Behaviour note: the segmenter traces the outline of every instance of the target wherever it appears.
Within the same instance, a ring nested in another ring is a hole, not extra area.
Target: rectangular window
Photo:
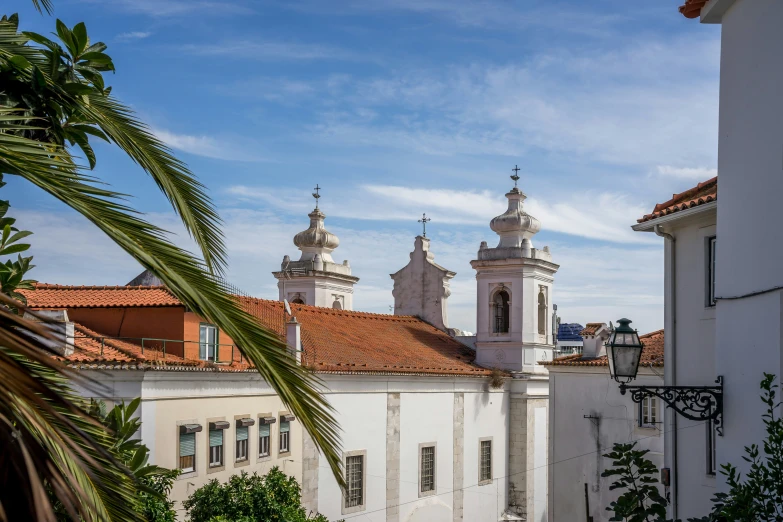
[[[264,457],[270,455],[270,424],[259,424],[259,457]]]
[[[655,428],[658,423],[658,415],[657,398],[655,397],[646,396],[639,405],[639,417],[638,421],[639,427],[648,428]]]
[[[707,254],[707,289],[706,296],[707,306],[714,307],[716,303],[715,296],[716,266],[716,237],[708,237]]]
[[[346,485],[347,485],[345,502],[346,508],[354,508],[364,505],[364,486],[363,482],[364,474],[364,455],[357,455],[355,456],[350,456],[346,458]]]
[[[223,466],[223,429],[215,429],[213,430],[209,430],[209,466],[212,467]]]
[[[238,426],[236,429],[236,461],[243,461],[247,460],[248,456],[248,436],[249,428],[246,426]]]
[[[707,473],[711,475],[715,475],[718,466],[717,463],[716,447],[717,437],[717,433],[715,421],[711,419],[706,423],[707,429]]]
[[[280,436],[279,453],[286,453],[290,451],[290,422],[280,422]]]
[[[435,491],[435,446],[423,446],[420,450],[420,492],[423,493],[431,492]]]
[[[480,484],[490,482],[492,481],[492,440],[482,440],[480,443],[480,473],[479,480]]]
[[[216,326],[208,324],[200,324],[200,343],[199,356],[201,360],[209,360],[217,362],[218,360],[218,330]]]
[[[194,433],[179,434],[179,469],[184,473],[192,472],[195,471],[195,456],[196,434]]]

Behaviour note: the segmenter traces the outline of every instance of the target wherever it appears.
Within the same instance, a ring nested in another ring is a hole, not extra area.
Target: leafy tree
[[[244,472],[238,475],[234,475],[223,485],[215,478],[197,490],[182,504],[187,511],[190,522],[221,522],[225,521],[256,522],[276,521],[297,522],[313,521],[318,522],[329,522],[323,515],[317,514],[311,519],[301,505],[301,493],[300,486],[294,478],[286,476],[279,468],[273,467],[266,475],[260,476],[256,473],[249,475]]]
[[[618,477],[611,485],[610,490],[622,489],[627,490],[617,500],[612,502],[606,509],[615,515],[609,521],[646,522],[656,522],[665,519],[667,502],[658,490],[657,483],[658,470],[654,464],[644,457],[650,450],[635,450],[636,442],[625,444],[615,444],[612,452],[602,455],[612,460],[613,467],[604,471],[601,477]]]
[[[317,380],[288,355],[284,343],[247,313],[221,283],[226,257],[218,215],[204,188],[181,161],[136,118],[133,111],[115,98],[103,75],[115,68],[103,42],[92,43],[83,23],[70,28],[58,20],[54,39],[18,31],[19,19],[14,15],[0,18],[0,174],[16,176],[39,187],[83,215],[148,270],[152,270],[189,309],[217,325],[229,335],[307,429],[342,485],[338,430],[330,405],[316,389]],[[44,325],[24,318],[27,308],[7,292],[0,295],[0,393],[0,470],[0,512],[6,519],[54,521],[55,516],[46,494],[47,484],[72,518],[90,520],[136,520],[132,503],[137,489],[132,473],[111,454],[111,434],[85,411],[69,383],[84,379],[51,357],[43,338],[52,336]],[[98,162],[90,143],[97,138],[118,146],[153,179],[198,245],[201,259],[169,243],[165,231],[149,223],[125,203],[125,198],[87,172]],[[32,0],[39,9],[52,9],[51,0]],[[82,163],[74,150],[85,157],[87,164]]]

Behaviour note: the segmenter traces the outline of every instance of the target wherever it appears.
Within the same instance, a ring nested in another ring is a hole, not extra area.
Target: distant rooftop
[[[575,323],[563,323],[559,325],[557,337],[558,341],[582,341],[582,337],[578,334],[582,331],[583,327],[581,324]]]

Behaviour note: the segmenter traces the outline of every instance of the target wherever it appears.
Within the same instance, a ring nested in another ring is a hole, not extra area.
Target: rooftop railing
[[[102,336],[76,336],[72,339],[85,339],[100,343],[100,355],[103,357],[107,342],[116,341],[127,343],[139,347],[142,355],[154,357],[159,354],[164,358],[167,354],[172,355],[169,349],[173,346],[182,345],[182,358],[194,360],[204,360],[219,364],[229,364],[233,362],[244,363],[244,358],[242,353],[235,344],[209,343],[204,343],[200,341],[180,340],[146,337],[124,337]],[[199,346],[199,358],[195,359],[186,357],[185,348],[187,344]],[[230,349],[231,358],[222,359],[220,354],[225,353],[226,349]],[[113,346],[108,347],[121,351],[123,347]],[[201,358],[201,353],[208,354],[206,358]]]

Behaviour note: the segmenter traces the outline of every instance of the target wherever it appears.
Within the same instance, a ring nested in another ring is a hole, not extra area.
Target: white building
[[[601,478],[602,473],[612,462],[601,456],[610,451],[615,443],[637,442],[637,449],[650,450],[646,457],[659,467],[663,466],[663,403],[655,398],[645,400],[642,404],[633,403],[629,394],[621,395],[617,383],[610,377],[604,344],[610,333],[604,323],[588,323],[582,333],[584,337],[584,353],[565,356],[545,364],[549,371],[550,420],[549,459],[552,464],[549,469],[549,520],[553,522],[566,521],[584,521],[589,514],[595,521],[608,519],[606,508],[622,492],[609,490],[614,478]],[[644,346],[637,384],[659,386],[663,384],[663,361],[664,335],[662,330],[641,336]]]
[[[293,240],[302,252],[299,262],[286,260],[276,276],[281,298],[290,298],[290,316],[282,302],[240,297],[244,308],[296,350],[300,362],[318,375],[343,431],[343,459],[348,487],[344,495],[317,449],[266,383],[246,363],[231,339],[215,326],[194,315],[163,286],[78,287],[42,285],[26,293],[31,308],[68,311],[81,333],[73,351],[64,355],[67,362],[108,385],[107,397],[112,401],[141,397],[142,439],[151,448],[151,462],[184,470],[171,495],[178,503],[213,477],[222,480],[239,471],[265,471],[275,464],[301,481],[304,506],[333,520],[357,518],[390,522],[547,520],[547,371],[537,363],[551,359],[554,346],[551,331],[553,277],[557,267],[547,249],[535,250],[529,240],[541,225],[521,209],[525,195],[515,187],[508,195],[509,209],[490,224],[502,239],[496,249],[482,245],[473,267],[477,270],[479,332],[477,338],[457,340],[447,333],[448,282],[455,273],[435,264],[428,239],[416,237],[410,264],[393,276],[396,316],[351,311],[354,278],[347,263],[335,264],[330,255],[340,241],[323,227],[324,215],[317,207],[310,215],[310,227]]]
[[[783,139],[783,106],[780,96],[783,85],[783,70],[780,66],[780,56],[783,51],[783,33],[779,30],[783,16],[783,4],[775,0],[712,0],[708,2],[688,0],[682,9],[688,17],[700,17],[702,22],[721,24],[721,52],[718,167],[721,191],[716,233],[722,246],[716,253],[714,374],[723,376],[726,393],[724,399],[724,435],[717,440],[717,459],[719,463],[731,462],[745,472],[747,465],[742,459],[745,445],[760,442],[764,434],[761,418],[763,406],[758,399],[758,384],[764,371],[783,376],[783,337],[780,332],[783,313],[783,229],[780,225],[779,198],[783,190],[781,171],[781,143]],[[686,496],[690,490],[686,484],[679,494]],[[723,477],[718,475],[718,488],[723,486]],[[681,375],[683,383],[691,375]]]
[[[638,231],[653,232],[664,237],[665,247],[665,316],[664,323],[666,334],[665,365],[665,385],[670,386],[714,386],[717,375],[715,344],[716,340],[715,271],[717,191],[717,177],[672,197],[655,207],[652,213],[641,218],[633,228]],[[667,407],[665,422],[665,467],[670,469],[671,483],[668,489],[671,517],[683,519],[706,515],[711,509],[711,499],[716,491],[715,442],[722,443],[708,423],[685,419]],[[751,380],[730,389],[732,393],[742,393],[746,398],[746,408],[758,401],[758,386]]]

